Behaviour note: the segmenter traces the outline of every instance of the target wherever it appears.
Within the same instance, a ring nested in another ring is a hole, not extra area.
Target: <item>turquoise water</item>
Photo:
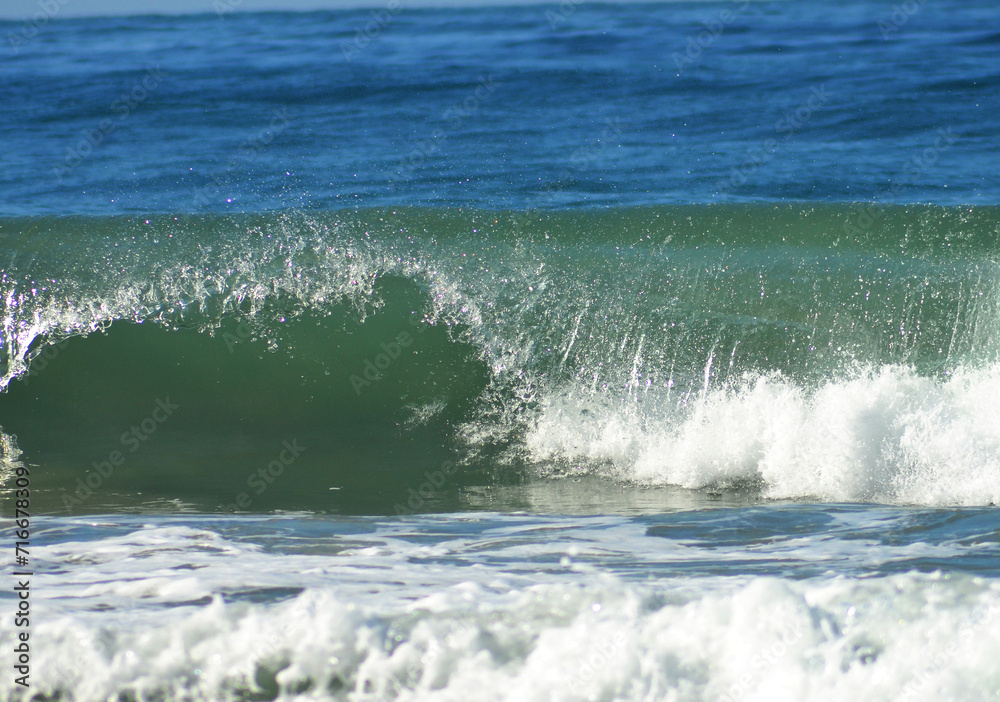
[[[856,2],[597,4],[427,10],[400,5],[351,12],[267,13],[51,20],[31,34],[20,21],[3,23],[0,177],[0,470],[5,518],[30,494],[31,644],[31,692],[59,700],[972,700],[1000,695],[996,502],[1000,499],[1000,203],[996,8],[983,1],[891,5]],[[18,577],[11,568],[0,627],[0,662],[12,671]],[[0,697],[32,699],[8,674]],[[2,530],[12,549],[19,530],[12,520]]]
[[[752,497],[811,498],[898,503],[986,505],[996,501],[996,426],[989,411],[998,372],[995,207],[886,206],[870,212],[862,205],[753,205],[672,206],[559,212],[392,210],[228,216],[73,217],[8,220],[10,268],[3,426],[27,459],[46,466],[34,476],[35,504],[56,512],[135,507],[177,499],[209,511],[300,509],[358,514],[390,514],[447,462],[447,494],[438,508],[463,509],[462,487],[517,484],[540,477],[597,474],[645,484],[742,492]],[[252,476],[284,456],[269,474]],[[294,439],[302,449],[283,454]]]

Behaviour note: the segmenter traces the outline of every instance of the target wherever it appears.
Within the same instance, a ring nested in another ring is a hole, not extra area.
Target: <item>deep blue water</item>
[[[931,202],[941,204],[980,204],[1000,202],[1000,153],[994,136],[1000,128],[1000,39],[994,3],[984,0],[916,3],[913,15],[893,15],[892,3],[821,1],[581,5],[429,10],[392,5],[380,10],[57,20],[20,46],[7,42],[0,73],[0,214],[223,211],[425,204],[512,208],[775,200]],[[3,23],[2,34],[20,32],[20,23]]]

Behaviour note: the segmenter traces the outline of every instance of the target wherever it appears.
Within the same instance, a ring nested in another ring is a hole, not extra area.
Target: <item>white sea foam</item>
[[[748,576],[742,564],[725,576],[665,575],[653,565],[725,557],[721,551],[648,534],[640,523],[617,518],[565,519],[468,515],[407,523],[346,525],[343,537],[318,536],[315,524],[263,520],[257,535],[220,536],[240,527],[215,518],[195,526],[94,524],[82,528],[122,532],[40,547],[33,603],[33,690],[88,702],[129,694],[139,699],[227,700],[253,693],[258,699],[459,701],[644,700],[960,700],[989,698],[1000,683],[1000,584],[971,576],[908,572],[865,578],[844,575],[805,579]],[[844,564],[872,548],[868,542],[830,537],[826,549],[789,542],[757,549],[764,560],[827,557]],[[309,546],[296,555],[259,546],[283,533]],[[0,621],[0,662],[9,670],[13,621]],[[645,565],[638,578],[615,565],[615,552]],[[304,587],[294,596],[265,597],[268,587]],[[855,511],[830,529],[860,528]],[[11,675],[0,680],[0,697],[14,696]],[[912,545],[886,548],[888,554],[912,550]],[[62,526],[80,530],[82,524],[63,519]],[[732,549],[750,555],[744,542]]]
[[[527,443],[533,459],[569,462],[579,471],[591,470],[595,462],[610,463],[612,472],[629,480],[697,488],[716,486],[759,484],[765,496],[774,498],[817,497],[825,500],[937,505],[983,505],[1000,503],[1000,365],[980,370],[960,370],[942,380],[922,376],[903,366],[888,366],[809,389],[776,375],[749,377],[727,387],[680,395],[663,391],[631,393],[618,402],[578,386],[547,394]]]

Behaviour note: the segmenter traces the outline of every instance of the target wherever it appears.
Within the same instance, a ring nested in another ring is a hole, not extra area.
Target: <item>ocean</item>
[[[0,699],[81,701],[207,700],[486,701],[986,700],[1000,697],[1000,224],[1000,29],[990,0],[805,0],[433,8],[391,0],[370,9],[250,13],[236,0],[218,0],[196,15],[67,17],[59,0],[27,20],[0,20],[0,482],[5,583],[0,593]]]

